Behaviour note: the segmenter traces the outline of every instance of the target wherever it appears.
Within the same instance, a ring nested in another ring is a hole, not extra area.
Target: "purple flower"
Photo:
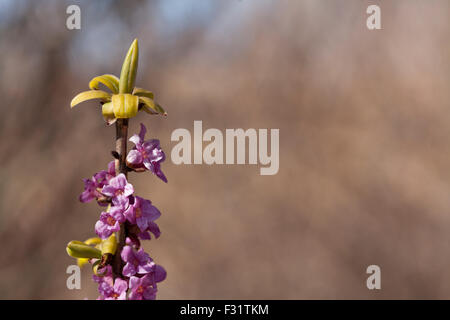
[[[112,206],[109,212],[101,212],[100,219],[96,222],[95,226],[95,230],[97,234],[100,238],[105,239],[109,237],[112,233],[120,230],[120,223],[122,223],[126,220],[123,214],[124,209],[120,206]]]
[[[104,281],[99,285],[98,290],[100,294],[98,300],[126,300],[126,296],[128,288],[127,281],[119,278],[115,278],[114,285],[112,278],[107,279],[111,281]]]
[[[147,274],[153,270],[154,263],[147,253],[146,254],[142,248],[136,252],[128,245],[123,247],[121,254],[122,260],[126,263],[123,269],[122,274],[127,277],[131,277],[137,273],[140,274]]]
[[[98,188],[102,188],[103,186],[107,185],[112,178],[116,176],[115,168],[115,164],[114,161],[110,161],[108,165],[108,170],[103,170],[97,173],[93,176],[93,179],[97,185]]]
[[[156,298],[157,287],[157,283],[163,281],[166,277],[166,272],[163,267],[155,264],[152,265],[152,270],[141,278],[134,276],[130,277],[129,285],[131,292],[129,296],[130,300],[141,300],[143,299],[148,300],[152,300]]]
[[[133,135],[129,140],[135,144],[135,146],[128,154],[126,159],[129,166],[133,168],[145,168],[153,173],[166,183],[167,179],[161,170],[160,165],[165,159],[165,155],[160,146],[160,141],[156,139],[144,140],[146,132],[146,128],[141,122],[141,127],[139,135]]]
[[[134,190],[133,186],[129,183],[128,183],[126,178],[124,174],[120,172],[120,174],[110,180],[108,185],[104,186],[102,190],[103,194],[112,198],[112,203],[116,206],[122,206],[127,207],[129,201],[128,197],[133,194]]]
[[[83,179],[85,185],[84,187],[84,191],[80,194],[79,198],[80,202],[86,203],[91,201],[101,196],[100,192],[97,190],[97,186],[93,178],[89,179]]]
[[[103,276],[98,276],[94,274],[92,277],[95,282],[98,283],[99,291],[100,291],[100,287],[101,285],[103,289],[103,283],[113,284],[112,267],[109,265],[107,265],[107,266],[99,270],[97,270],[103,274]],[[101,296],[97,299],[102,299],[102,292],[99,292],[101,293]]]
[[[127,281],[122,279],[118,278],[114,281],[112,274],[112,269],[110,265],[109,265],[104,268],[106,268],[106,272],[104,276],[99,276],[93,275],[94,281],[98,283],[98,290],[100,294],[97,300],[125,300],[128,287]]]
[[[140,233],[138,235],[140,239],[145,240],[150,240],[151,238],[151,234],[149,233],[153,233],[155,237],[155,238],[159,238],[159,237],[161,233],[158,225],[154,222],[149,222],[148,224],[148,228],[144,230]]]
[[[147,275],[141,278],[133,276],[130,278],[129,283],[130,289],[131,291],[129,296],[130,300],[155,300],[156,296],[157,289],[151,285],[153,284],[151,277]]]
[[[126,239],[126,244],[133,247],[137,249],[141,246],[140,240],[151,240],[151,236],[150,232],[154,234],[155,238],[159,237],[161,233],[159,228],[157,224],[154,222],[149,222],[149,225],[147,229],[143,231],[141,231],[137,225],[131,225],[131,228],[128,229],[128,236]]]
[[[154,286],[156,287],[156,283],[162,282],[162,281],[166,279],[167,274],[165,270],[162,266],[155,264],[154,264],[151,272],[146,275],[146,276],[150,276]]]
[[[114,161],[111,161],[108,165],[108,171],[103,170],[95,174],[92,178],[88,179],[83,179],[85,185],[83,193],[80,195],[79,200],[84,203],[97,199],[103,195],[100,192],[100,191],[104,185],[108,184],[109,180],[115,176],[115,170]]]
[[[103,274],[103,276],[98,276],[94,274],[93,276],[93,280],[99,284],[105,281],[109,281],[108,278],[109,276],[112,280],[112,267],[111,265],[107,265],[103,268],[98,270],[98,272]]]
[[[150,200],[147,200],[137,196],[134,196],[134,203],[129,206],[125,211],[124,214],[126,218],[129,222],[133,224],[137,224],[137,225],[142,232],[148,229],[150,225],[154,220],[158,219],[161,215],[160,211],[154,206],[152,204]]]
[[[137,249],[140,248],[141,243],[140,242],[139,238],[134,234],[129,234],[129,237],[126,238],[125,244],[132,247]]]
[[[128,229],[128,236],[126,239],[126,244],[135,248],[138,249],[140,248],[141,244],[140,240],[151,240],[151,236],[150,232],[154,234],[155,238],[159,237],[161,233],[159,228],[157,224],[153,222],[149,222],[149,226],[146,230],[142,231],[136,226],[138,225],[131,225],[131,228]]]

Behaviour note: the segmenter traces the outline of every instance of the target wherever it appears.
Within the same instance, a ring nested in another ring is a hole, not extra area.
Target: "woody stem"
[[[128,172],[126,164],[127,146],[128,119],[117,119],[116,124],[116,151],[119,156],[115,161],[115,166],[117,174],[122,173],[126,176]],[[124,246],[127,235],[127,228],[125,223],[122,223],[118,235],[118,242],[117,249],[115,255],[113,259],[113,272],[116,277],[121,277],[122,272],[123,264],[120,254]]]

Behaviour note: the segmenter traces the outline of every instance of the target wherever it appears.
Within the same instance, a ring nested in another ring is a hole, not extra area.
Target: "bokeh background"
[[[168,279],[159,286],[159,299],[265,299],[450,298],[450,2],[446,0],[346,1],[310,0],[266,0],[44,1],[0,0],[0,299],[93,299],[97,296],[89,268],[83,269],[82,290],[66,289],[66,268],[75,261],[65,254],[67,241],[92,237],[100,211],[96,203],[82,204],[77,200],[85,178],[106,167],[114,144],[115,129],[104,124],[98,105],[91,101],[70,111],[69,102],[75,94],[86,89],[91,77],[105,73],[119,74],[123,57],[133,38],[140,38],[140,58],[137,85],[154,90],[158,102],[170,113],[167,119],[141,114],[131,121],[131,133],[136,132],[141,121],[149,127],[150,136],[159,137],[168,157],[162,168],[170,181],[166,185],[149,173],[129,176],[141,196],[149,198],[163,212],[159,222],[163,236],[144,245],[154,259],[168,270]],[[257,165],[173,165],[170,159],[172,131],[179,127],[193,130],[193,120],[203,120],[203,128],[280,128],[280,170],[276,176],[260,176]],[[369,31],[366,27],[367,5],[380,4],[383,30]],[[366,287],[366,267],[372,264],[381,266],[382,290],[369,291]],[[81,30],[66,29],[66,7],[72,3],[81,7]]]

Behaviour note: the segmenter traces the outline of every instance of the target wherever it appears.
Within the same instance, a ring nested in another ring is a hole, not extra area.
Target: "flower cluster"
[[[122,252],[122,257],[127,257],[127,266],[131,265],[134,267],[129,267],[126,273],[124,268],[124,273],[130,274],[126,279],[118,278],[114,279],[111,266],[106,266],[102,271],[102,276],[93,275],[94,281],[98,283],[98,288],[99,294],[98,300],[155,300],[157,291],[157,283],[163,281],[166,277],[166,272],[164,268],[154,263],[150,257],[141,248],[138,252],[134,252],[129,246],[125,246]]]
[[[119,232],[122,225],[126,225],[126,244],[119,253],[124,265],[121,275],[115,278],[110,264],[102,265],[93,277],[98,284],[99,299],[155,299],[157,290],[157,283],[163,281],[167,275],[164,268],[154,263],[152,259],[141,247],[140,240],[146,240],[151,239],[151,234],[158,238],[161,232],[155,221],[161,216],[160,211],[153,205],[151,201],[135,195],[134,186],[128,182],[125,173],[120,173],[116,175],[114,161],[108,164],[108,170],[104,170],[97,173],[90,179],[84,179],[85,188],[79,198],[81,202],[87,202],[95,199],[100,205],[107,208],[101,214],[95,225],[95,232],[103,242],[114,236],[115,243],[115,232]],[[134,135],[129,139],[137,145],[127,155],[127,162],[130,172],[139,167],[144,169],[138,172],[149,170],[165,182],[168,182],[160,167],[165,157],[158,140],[153,139],[145,141],[146,128],[142,123],[139,135]],[[99,264],[102,259],[92,259],[88,260],[95,265]]]
[[[136,145],[128,154],[126,160],[129,167],[136,169],[146,169],[150,171],[162,180],[167,183],[167,180],[160,168],[160,163],[165,160],[165,154],[161,149],[159,140],[155,139],[151,139],[146,141],[144,140],[146,132],[146,128],[142,123],[139,135],[134,135],[129,139]]]
[[[85,188],[84,192],[80,195],[79,200],[84,203],[92,201],[94,199],[96,199],[100,205],[105,206],[104,198],[101,192],[103,187],[109,184],[109,182],[112,178],[116,176],[115,167],[114,161],[111,161],[108,165],[108,171],[103,170],[97,173],[89,179],[84,179]]]

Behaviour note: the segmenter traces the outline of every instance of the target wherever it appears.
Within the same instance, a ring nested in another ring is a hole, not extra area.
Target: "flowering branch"
[[[122,173],[127,177],[128,170],[126,164],[127,141],[128,127],[128,119],[120,119],[116,123],[116,151],[119,157],[119,158],[115,160],[115,164],[116,172]],[[127,227],[125,223],[120,226],[118,241],[118,251],[116,252],[121,252],[125,244],[126,239],[127,235]],[[116,276],[120,276],[121,274],[123,261],[121,259],[120,254],[116,253],[114,257],[113,266],[113,271]]]
[[[168,182],[160,167],[166,156],[160,147],[160,142],[156,139],[145,140],[146,128],[142,123],[139,134],[135,134],[129,140],[136,145],[127,153],[127,142],[129,119],[135,116],[141,110],[151,114],[167,115],[163,108],[154,102],[153,92],[134,87],[138,60],[138,44],[136,39],[130,47],[123,63],[120,79],[109,74],[96,77],[89,82],[90,91],[83,92],[74,97],[71,103],[71,107],[89,99],[100,99],[103,116],[108,125],[116,123],[116,150],[111,153],[115,160],[108,163],[108,169],[98,172],[90,179],[84,179],[85,188],[79,199],[82,203],[94,200],[102,207],[106,207],[95,225],[95,231],[98,236],[84,241],[72,241],[66,246],[68,254],[77,259],[80,266],[91,263],[94,274],[93,279],[98,283],[99,299],[156,299],[157,283],[166,279],[166,272],[163,267],[157,265],[143,249],[140,240],[150,240],[152,233],[156,239],[161,233],[155,221],[162,214],[151,202],[136,195],[133,185],[128,182],[128,172],[142,172],[149,171],[165,182]],[[99,83],[110,89],[112,93],[99,90]]]

